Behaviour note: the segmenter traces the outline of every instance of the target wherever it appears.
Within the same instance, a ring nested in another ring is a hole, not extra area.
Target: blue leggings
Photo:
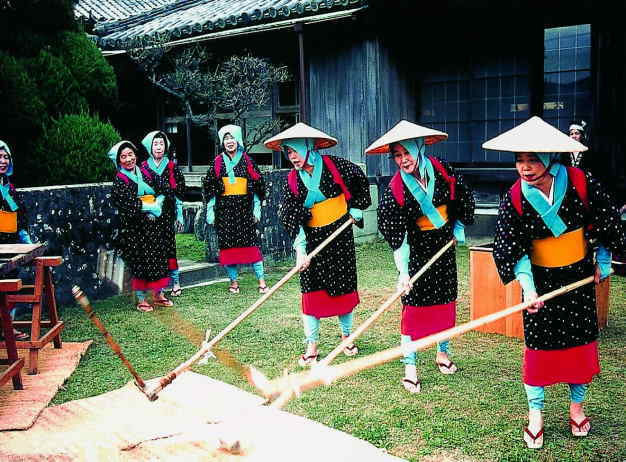
[[[173,285],[180,285],[180,271],[177,269],[173,270],[170,270],[169,273]]]
[[[543,410],[544,406],[545,395],[543,386],[535,386],[524,384],[530,410]],[[587,388],[587,384],[568,384],[570,389],[570,398],[572,403],[582,403],[585,399]]]
[[[309,343],[317,343],[319,340],[319,335],[320,319],[309,315],[303,314],[302,316],[306,340]],[[344,336],[349,336],[351,332],[353,323],[353,312],[338,316],[339,321],[343,337]]]
[[[223,265],[227,273],[230,280],[233,281],[237,280],[238,276],[238,265]],[[258,261],[260,262],[253,263],[252,266],[254,270],[256,276],[258,280],[265,279],[264,274],[264,270],[263,261]]]
[[[417,352],[413,352],[404,354],[402,361],[405,365],[416,365],[417,359]],[[449,353],[449,341],[445,341],[443,342],[437,343],[437,352]],[[412,341],[410,336],[405,335],[401,335],[401,346]]]

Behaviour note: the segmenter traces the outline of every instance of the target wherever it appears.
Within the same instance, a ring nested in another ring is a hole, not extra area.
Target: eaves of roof
[[[272,23],[278,24],[290,20],[367,6],[367,0],[202,0],[181,0],[123,20],[104,22],[96,25],[95,32],[99,37],[98,44],[104,50],[123,49],[129,40],[142,37],[149,37],[164,33],[169,34],[171,40],[177,40],[242,28],[249,28],[256,25],[267,24],[270,29]]]
[[[75,17],[78,18],[90,19],[96,21],[116,21],[143,14],[151,10],[176,2],[178,0],[79,0],[73,7]]]

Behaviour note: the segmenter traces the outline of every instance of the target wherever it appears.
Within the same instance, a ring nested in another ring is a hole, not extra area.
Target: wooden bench
[[[13,325],[18,329],[26,327],[30,327],[30,339],[16,342],[17,349],[29,349],[28,374],[33,375],[38,373],[38,351],[52,340],[55,348],[62,348],[62,343],[60,334],[64,327],[64,323],[59,318],[56,303],[54,286],[51,268],[62,264],[63,260],[58,256],[43,256],[34,258],[31,264],[34,268],[35,278],[33,285],[23,285],[20,292],[6,295],[7,303],[25,303],[32,304],[32,315],[31,320],[21,321],[14,321]],[[48,320],[42,320],[42,312],[44,304],[48,314]],[[50,329],[41,337],[41,328]],[[0,347],[5,347],[4,343],[0,343]]]
[[[0,280],[0,316],[3,332],[4,342],[7,353],[7,359],[0,359],[0,364],[8,365],[8,369],[0,374],[0,386],[4,385],[10,379],[12,379],[14,389],[19,390],[23,389],[21,374],[21,370],[24,365],[24,359],[17,356],[17,349],[12,322],[9,311],[10,311],[7,301],[7,296],[6,292],[13,292],[18,291],[22,288],[21,279],[11,279],[9,280]]]

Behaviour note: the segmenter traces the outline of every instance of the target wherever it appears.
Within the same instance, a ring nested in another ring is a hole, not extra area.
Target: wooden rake
[[[327,366],[331,362],[342,352],[344,348],[350,345],[382,315],[386,311],[401,297],[404,291],[399,288],[394,294],[385,301],[381,307],[377,310],[354,331],[351,335],[346,338],[322,360],[317,364],[320,366]],[[451,240],[427,261],[410,280],[411,285],[415,283],[446,251],[454,245],[455,240]]]
[[[156,385],[145,393],[150,400],[156,399],[157,395],[177,377],[191,368],[197,362],[210,355],[213,348],[229,333],[255,311],[264,303],[279,289],[290,279],[300,271],[297,265],[284,276],[254,303],[214,337],[209,341],[205,341],[197,352],[186,361],[181,364],[159,380]],[[313,258],[346,229],[354,223],[354,219],[350,218],[313,250],[308,256],[309,259]],[[247,375],[249,382],[253,383],[248,373]]]
[[[564,294],[590,283],[594,282],[594,276],[590,276],[554,290],[539,297],[535,300],[521,303],[443,331],[409,343],[336,365],[316,365],[309,371],[289,375],[270,381],[259,371],[252,367],[250,369],[250,378],[257,389],[269,400],[276,400],[272,403],[273,407],[282,408],[292,397],[297,396],[304,391],[324,385],[329,385],[341,378],[353,375],[363,370],[372,368],[402,357],[404,354],[426,349],[436,344],[464,334],[469,331],[526,309],[537,302],[543,302]]]

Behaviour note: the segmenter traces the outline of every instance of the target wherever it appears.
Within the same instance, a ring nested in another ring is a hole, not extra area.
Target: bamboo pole
[[[336,358],[342,351],[346,347],[352,344],[363,332],[369,328],[371,324],[393,305],[402,295],[404,291],[400,288],[389,298],[385,301],[381,307],[377,310],[350,335],[346,338],[322,360],[319,362],[319,366],[326,366]],[[451,240],[427,261],[410,280],[411,286],[454,244],[454,240]]]
[[[547,293],[534,300],[521,303],[426,337],[409,343],[346,362],[338,365],[326,366],[315,366],[309,371],[290,375],[270,381],[258,370],[251,368],[251,377],[255,385],[268,400],[278,398],[271,406],[276,407],[283,407],[294,395],[298,396],[302,392],[323,385],[328,385],[341,378],[353,375],[359,372],[397,359],[407,353],[425,349],[435,344],[461,335],[489,323],[526,309],[537,302],[543,302],[569,292],[594,281],[594,276],[590,276]]]
[[[82,290],[77,286],[72,287],[72,293],[77,302],[85,312],[87,316],[102,334],[110,347],[135,379],[135,383],[142,392],[145,390],[145,383],[122,352],[118,343],[116,342],[96,315],[91,305],[89,300]]]
[[[212,339],[208,342],[204,342],[199,350],[191,357],[186,361],[178,366],[165,376],[161,378],[153,388],[145,393],[151,401],[157,398],[158,393],[171,383],[175,378],[189,369],[198,361],[210,352],[212,348],[216,345],[231,331],[255,311],[292,277],[299,272],[299,267],[296,265],[266,293],[261,296],[256,302],[243,312],[234,320]],[[309,259],[313,258],[346,229],[354,223],[354,219],[350,218],[313,250],[308,256]]]

